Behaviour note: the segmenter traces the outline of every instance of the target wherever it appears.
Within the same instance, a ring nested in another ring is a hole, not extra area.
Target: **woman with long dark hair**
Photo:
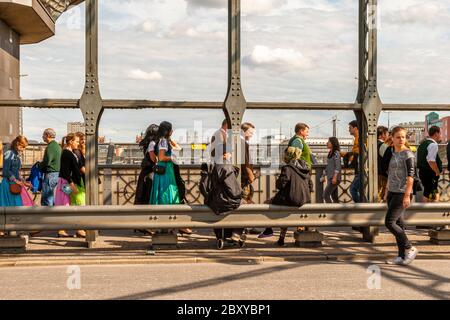
[[[339,203],[338,192],[338,187],[341,180],[341,168],[340,145],[338,139],[335,137],[330,137],[327,143],[327,148],[330,150],[327,157],[327,164],[326,168],[324,172],[324,177],[326,177],[327,185],[324,191],[324,199],[326,203]]]
[[[150,196],[152,188],[153,176],[153,168],[157,161],[157,158],[155,152],[155,148],[158,130],[159,126],[155,124],[151,124],[147,129],[145,133],[145,136],[139,145],[144,155],[141,165],[141,171],[139,176],[136,190],[136,194],[134,204],[139,205],[149,204],[150,200]]]
[[[81,174],[82,174],[82,179],[85,186],[86,184],[85,178],[86,168],[86,139],[85,134],[81,132],[78,132],[74,134],[79,138],[79,145],[77,149],[73,150],[73,153],[77,156],[78,160],[78,162]]]
[[[158,161],[154,169],[155,173],[150,198],[150,203],[155,205],[160,204],[170,205],[173,204],[180,204],[181,200],[175,177],[174,164],[172,160],[172,146],[170,142],[173,131],[171,123],[165,121],[160,124],[155,145],[155,153],[158,157]]]
[[[62,143],[63,150],[61,157],[61,164],[58,183],[56,188],[55,197],[55,206],[85,206],[86,200],[85,185],[82,176],[80,161],[73,151],[79,149],[80,139],[75,133],[71,133],[63,138]],[[59,237],[71,237],[65,230],[61,230],[57,233]],[[78,230],[76,236],[83,238],[87,237],[85,230]]]

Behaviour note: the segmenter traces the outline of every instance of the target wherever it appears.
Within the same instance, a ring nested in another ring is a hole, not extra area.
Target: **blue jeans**
[[[360,198],[360,173],[357,173],[355,176],[353,181],[350,187],[350,193],[352,198],[355,203],[359,203],[361,201]]]
[[[44,206],[54,206],[54,195],[55,189],[57,185],[59,176],[59,172],[54,172],[46,174],[45,173],[44,179],[42,184],[41,205]]]

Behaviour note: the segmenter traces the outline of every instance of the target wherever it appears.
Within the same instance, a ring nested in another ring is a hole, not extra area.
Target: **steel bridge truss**
[[[379,96],[377,85],[377,0],[359,0],[359,82],[356,100],[352,103],[281,103],[261,102],[255,103],[246,101],[241,83],[241,44],[240,40],[241,30],[241,0],[228,0],[228,87],[225,100],[221,102],[152,101],[148,100],[103,100],[101,96],[98,72],[98,0],[86,0],[86,34],[85,85],[80,99],[0,100],[0,107],[45,108],[69,108],[81,110],[86,127],[87,152],[86,159],[86,181],[87,205],[98,205],[98,170],[97,151],[99,124],[104,109],[143,109],[147,108],[194,109],[222,109],[232,130],[233,159],[235,163],[240,152],[239,131],[246,109],[295,110],[353,110],[359,123],[360,137],[360,149],[361,195],[364,202],[377,203],[377,143],[376,130],[381,110],[423,111],[428,110],[450,110],[450,104],[383,104]],[[90,239],[95,239],[95,234],[90,234]]]

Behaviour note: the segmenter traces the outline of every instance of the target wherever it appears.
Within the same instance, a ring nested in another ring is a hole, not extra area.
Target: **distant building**
[[[426,136],[425,131],[425,126],[426,122],[410,122],[406,123],[401,123],[398,125],[404,127],[407,131],[407,139],[409,143],[415,145],[420,143],[425,137]]]
[[[85,126],[83,122],[68,122],[67,125],[67,134],[72,133],[83,132],[84,134],[85,130]]]
[[[20,99],[20,88],[19,83],[20,57],[19,53],[20,39],[20,35],[13,30],[7,23],[2,20],[2,16],[0,14],[0,99],[5,100],[15,100]],[[22,113],[20,108],[2,108],[0,110],[0,141],[4,143],[10,143],[17,136],[22,133]]]
[[[439,114],[435,112],[430,112],[432,113],[427,114],[425,120],[425,131],[424,136],[427,136],[426,132],[428,132],[428,128],[432,126],[437,126],[441,128],[441,133],[442,139],[440,140],[444,143],[447,143],[450,139],[450,117],[439,118]]]

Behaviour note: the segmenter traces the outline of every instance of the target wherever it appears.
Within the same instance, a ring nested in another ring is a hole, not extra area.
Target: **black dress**
[[[146,149],[144,152],[144,158],[141,164],[141,172],[140,172],[137,184],[134,205],[146,205],[150,203],[150,198],[152,187],[153,182],[152,178],[153,168],[155,164],[150,158],[149,154]]]

